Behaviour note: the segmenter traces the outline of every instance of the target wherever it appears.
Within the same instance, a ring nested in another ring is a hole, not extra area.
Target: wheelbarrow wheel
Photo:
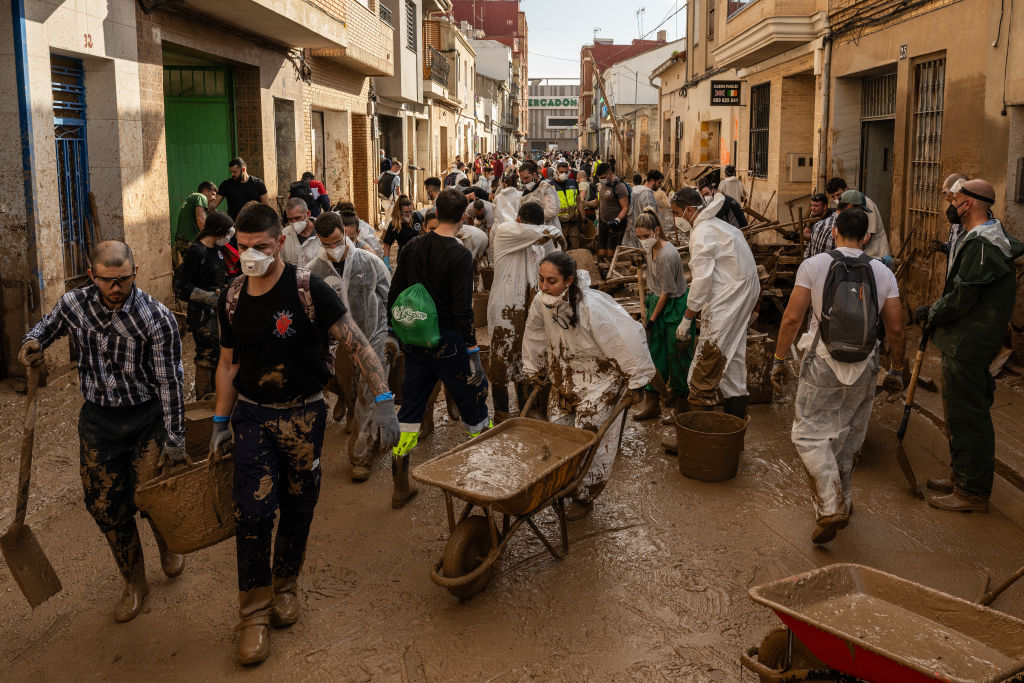
[[[473,515],[465,519],[456,526],[445,547],[442,562],[444,577],[455,578],[464,576],[478,567],[488,555],[491,549],[490,523],[485,516]],[[446,587],[452,595],[464,600],[472,597],[484,589],[489,582],[493,573],[493,565],[474,580],[464,585]]]
[[[780,627],[773,630],[766,635],[759,646],[757,658],[758,662],[777,671],[782,672],[786,658],[788,628]],[[794,635],[792,657],[789,670],[828,670],[827,666],[812,654],[808,648],[798,639]],[[811,678],[807,681],[832,681],[832,678],[819,679]],[[773,680],[762,675],[761,679],[763,683]]]

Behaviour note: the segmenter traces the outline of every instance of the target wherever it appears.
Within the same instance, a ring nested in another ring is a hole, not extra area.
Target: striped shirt
[[[183,372],[179,331],[173,315],[164,305],[135,286],[121,308],[112,310],[103,303],[95,284],[66,293],[50,313],[43,317],[25,336],[24,341],[37,340],[44,349],[67,333],[74,339],[79,350],[78,366],[81,391],[86,400],[101,406],[110,407],[139,405],[155,398],[160,399],[169,445],[184,446],[184,417]]]

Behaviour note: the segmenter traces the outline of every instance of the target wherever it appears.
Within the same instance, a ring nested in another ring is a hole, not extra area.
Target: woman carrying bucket
[[[539,292],[530,305],[523,342],[523,367],[525,375],[535,384],[551,383],[548,409],[549,421],[595,431],[610,415],[626,391],[633,391],[634,402],[642,400],[643,389],[652,379],[656,372],[642,327],[610,295],[590,288],[589,273],[579,270],[573,258],[564,252],[553,252],[542,259],[539,269]],[[580,520],[588,514],[610,475],[621,437],[622,423],[617,421],[607,431],[595,454],[590,471],[583,478],[566,513],[568,520]]]
[[[682,262],[676,247],[667,239],[655,210],[647,207],[637,218],[635,225],[636,234],[647,254],[646,284],[648,291],[644,303],[648,317],[647,332],[650,352],[655,365],[671,392],[670,409],[686,409],[685,399],[688,394],[687,377],[695,343],[694,338],[686,345],[677,342],[675,332],[686,311],[687,285]],[[647,385],[642,409],[632,416],[637,422],[661,417],[661,407],[658,394],[652,385]]]

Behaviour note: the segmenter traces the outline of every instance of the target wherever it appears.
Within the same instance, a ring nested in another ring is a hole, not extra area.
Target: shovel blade
[[[22,525],[7,531],[0,539],[0,548],[12,575],[32,608],[36,607],[50,597],[62,590],[61,582],[29,526]]]
[[[902,439],[897,439],[897,461],[914,495],[919,499],[924,500],[924,496],[923,491],[915,475],[903,446]]]

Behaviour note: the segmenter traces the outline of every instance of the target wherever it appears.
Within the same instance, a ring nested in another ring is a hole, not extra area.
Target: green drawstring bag
[[[407,288],[399,294],[391,311],[394,332],[404,344],[428,348],[435,348],[440,340],[437,309],[426,287],[421,282]]]

